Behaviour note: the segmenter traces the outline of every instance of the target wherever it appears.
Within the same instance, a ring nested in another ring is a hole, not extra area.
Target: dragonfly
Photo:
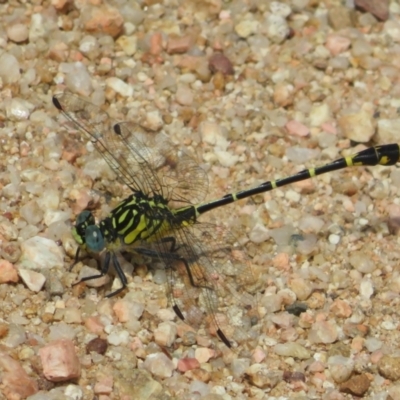
[[[107,217],[97,223],[92,213],[86,210],[79,214],[72,232],[78,244],[75,260],[79,259],[80,250],[94,254],[105,253],[105,258],[98,275],[86,277],[83,281],[105,276],[112,265],[121,282],[121,287],[106,296],[115,296],[127,287],[128,282],[117,256],[124,252],[150,257],[166,271],[167,293],[171,306],[179,318],[195,328],[208,324],[210,330],[230,349],[249,339],[254,339],[257,331],[252,329],[259,323],[258,299],[260,292],[259,283],[247,256],[228,229],[198,221],[203,214],[243,199],[330,172],[356,166],[396,165],[400,157],[400,148],[398,144],[386,144],[369,148],[318,167],[306,169],[287,177],[265,182],[255,187],[231,193],[210,201],[204,201],[208,186],[207,175],[191,155],[182,150],[177,150],[165,134],[147,130],[135,122],[115,122],[105,111],[80,97],[69,93],[53,95],[53,104],[94,147],[115,173],[118,180],[129,188],[131,194],[112,210]]]

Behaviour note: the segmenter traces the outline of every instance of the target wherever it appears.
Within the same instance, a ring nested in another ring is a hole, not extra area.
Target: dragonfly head
[[[105,247],[105,243],[103,235],[99,227],[95,223],[95,219],[93,215],[90,211],[85,210],[79,214],[77,218],[76,223],[72,231],[72,235],[78,244],[93,253],[98,253],[102,251]]]

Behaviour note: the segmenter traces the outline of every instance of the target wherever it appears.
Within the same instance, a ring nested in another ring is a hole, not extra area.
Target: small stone
[[[126,83],[122,80],[116,77],[111,77],[106,79],[106,85],[122,96],[126,97],[130,97],[133,95],[134,91],[132,86]]]
[[[126,330],[121,330],[113,329],[107,337],[107,339],[108,343],[115,346],[126,345],[129,341],[129,332]]]
[[[339,6],[335,7],[330,7],[328,10],[328,21],[331,27],[335,30],[339,30],[352,27],[354,18],[354,12],[349,8],[345,6]]]
[[[17,23],[8,26],[6,31],[9,39],[10,40],[16,43],[21,43],[27,41],[28,37],[28,29],[26,25],[21,23]]]
[[[119,321],[123,323],[134,320],[138,320],[142,316],[144,309],[144,304],[134,300],[127,298],[119,300],[114,304],[113,309]]]
[[[238,36],[245,39],[252,35],[253,35],[258,32],[260,23],[256,20],[242,20],[236,25],[235,25],[234,29]]]
[[[250,382],[256,386],[262,389],[266,389],[267,388],[271,389],[278,385],[282,381],[283,377],[283,373],[278,371],[272,371],[268,369],[266,365],[260,364],[252,364],[246,371],[246,373],[249,377]]]
[[[344,136],[349,139],[358,143],[364,143],[369,142],[374,134],[375,129],[374,128],[372,115],[362,110],[357,113],[343,115],[338,119],[338,123],[343,132]]]
[[[185,53],[189,50],[191,46],[193,41],[192,37],[188,35],[180,37],[176,35],[170,35],[168,36],[167,47],[167,53],[172,54],[180,54]]]
[[[338,383],[344,382],[348,380],[352,374],[354,370],[354,361],[349,358],[339,355],[329,357],[328,362],[328,367],[333,379]]]
[[[5,52],[0,55],[0,77],[4,84],[10,84],[15,83],[19,81],[21,77],[20,70],[20,65],[17,59],[14,55],[10,53]]]
[[[43,368],[43,374],[49,381],[56,382],[62,382],[79,378],[81,373],[79,360],[76,354],[75,347],[71,340],[63,339],[52,342],[39,349],[39,354]]]
[[[285,127],[288,131],[288,133],[295,136],[304,137],[308,136],[310,133],[310,131],[307,126],[295,120],[291,120],[286,123]]]
[[[39,13],[36,13],[32,15],[31,20],[29,26],[29,42],[34,43],[39,39],[44,37],[48,34],[46,28],[47,24],[45,23],[43,15]]]
[[[2,387],[1,392],[5,399],[24,399],[34,395],[39,389],[36,381],[30,377],[19,362],[4,352],[0,352],[0,368],[2,371],[2,375],[1,379],[2,383]]]
[[[331,304],[330,309],[337,317],[344,318],[349,318],[352,314],[352,309],[348,303],[345,300],[337,299]]]
[[[36,269],[41,270],[39,269],[62,268],[64,265],[64,257],[62,248],[56,245],[54,241],[48,239],[40,236],[36,236],[27,240],[21,244],[21,250],[22,254],[18,263],[18,268]]]
[[[267,37],[273,42],[277,44],[281,43],[289,37],[290,33],[290,29],[286,19],[279,15],[269,14],[265,20],[265,25],[267,28]]]
[[[18,282],[19,278],[18,277],[18,272],[14,265],[10,262],[6,260],[2,259],[0,259],[0,284],[3,283],[9,283],[13,282],[14,283]]]
[[[283,82],[276,84],[274,88],[273,99],[275,103],[279,106],[283,107],[287,107],[293,103],[293,97],[294,89],[293,85]]]
[[[292,11],[289,5],[285,4],[286,3],[276,1],[272,1],[270,4],[270,9],[272,14],[280,16],[284,18],[288,18]]]
[[[87,353],[94,352],[104,355],[106,353],[108,346],[108,344],[106,340],[99,338],[95,338],[90,341],[86,346],[86,351]]]
[[[18,273],[21,278],[21,279],[31,291],[38,292],[41,290],[46,280],[46,277],[42,274],[28,269],[19,268]]]
[[[145,360],[143,364],[144,368],[152,374],[159,378],[167,378],[171,377],[173,372],[175,368],[173,362],[163,353],[154,353],[148,355]]]
[[[357,375],[352,377],[346,382],[340,385],[340,391],[356,396],[363,397],[363,395],[367,392],[369,388],[371,383],[366,374],[360,374],[362,375]]]
[[[104,5],[106,6],[87,7],[84,13],[81,14],[82,23],[84,24],[84,29],[91,33],[104,33],[113,37],[114,38],[120,35],[123,31],[123,27],[124,21],[122,16],[119,11],[115,8],[111,7]]]
[[[180,104],[184,106],[188,106],[192,105],[194,98],[193,92],[187,85],[179,84],[176,93],[176,101]]]
[[[296,294],[298,300],[302,301],[308,299],[312,292],[313,288],[310,282],[309,281],[302,278],[295,278],[297,279],[293,279],[289,282],[289,286],[292,291]]]
[[[99,380],[95,383],[94,389],[94,393],[100,395],[102,394],[105,395],[111,394],[113,390],[113,376],[111,375],[107,375],[105,376],[101,376]],[[100,398],[103,396],[99,396]]]
[[[234,68],[231,61],[230,61],[228,57],[221,53],[215,53],[210,57],[209,62],[209,67],[210,71],[214,74],[218,72],[220,72],[224,75],[233,75],[234,73]]]
[[[164,346],[169,347],[172,345],[176,338],[177,334],[177,328],[175,323],[171,322],[163,322],[158,325],[158,326],[154,331],[154,339],[157,344],[161,346]]]
[[[214,357],[215,356],[215,352],[213,349],[198,347],[195,351],[195,357],[199,362],[200,364],[208,362],[210,358]]]
[[[383,28],[383,32],[387,34],[393,41],[399,43],[400,41],[400,23],[396,20],[389,20],[384,23]]]
[[[360,283],[360,287],[359,291],[361,296],[365,299],[370,299],[374,293],[374,287],[372,281],[368,278],[364,278]]]
[[[329,35],[327,38],[325,45],[328,50],[330,51],[331,55],[336,56],[339,54],[344,52],[350,48],[351,42],[347,37],[345,37],[338,35]]]
[[[383,118],[378,120],[377,125],[377,134],[379,143],[395,143],[398,138],[398,134],[400,130],[400,118],[386,119]],[[399,34],[400,36],[400,29]]]
[[[389,17],[389,0],[354,0],[354,4],[356,8],[369,13],[375,16],[378,20],[382,21],[386,21]]]
[[[82,95],[87,96],[92,92],[92,87],[91,78],[86,66],[80,62],[74,63],[65,63],[61,64],[61,69],[66,75],[65,79],[65,83],[68,89],[72,92],[78,93]]]
[[[137,36],[126,36],[122,35],[124,36],[120,36],[116,42],[122,49],[126,56],[132,56],[136,53],[137,49],[137,43],[138,39]]]
[[[335,323],[330,321],[316,321],[312,326],[310,330],[308,335],[308,339],[313,343],[322,343],[324,344],[333,343],[337,340],[338,336],[338,331],[337,327]]]
[[[182,372],[183,373],[187,372],[187,371],[195,369],[200,368],[200,364],[198,360],[195,358],[181,358],[183,359],[179,359],[177,367],[178,371]]]
[[[290,343],[278,344],[274,346],[274,352],[280,356],[297,358],[300,359],[306,359],[310,358],[310,353],[306,348],[299,344],[294,342]]]
[[[163,127],[164,123],[161,113],[157,110],[153,111],[150,111],[146,113],[146,117],[145,121],[142,122],[143,127],[147,129],[155,132],[160,130]]]
[[[369,255],[364,251],[356,251],[351,254],[349,261],[352,267],[358,271],[364,274],[368,274],[373,273],[376,267],[375,263],[373,261]]]

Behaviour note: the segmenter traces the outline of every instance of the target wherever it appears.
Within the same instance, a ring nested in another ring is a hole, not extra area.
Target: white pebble
[[[364,343],[365,346],[369,352],[373,352],[382,348],[383,344],[384,343],[380,340],[373,337],[370,337],[366,339]]]
[[[337,355],[329,357],[328,362],[328,367],[335,382],[340,383],[347,381],[350,377],[353,372],[354,368],[354,361],[349,358],[340,355]]]
[[[16,57],[12,54],[7,53],[3,53],[0,57],[0,77],[4,84],[8,84],[18,82],[21,76],[20,71],[20,65]]]
[[[385,143],[390,143],[398,141],[398,135],[400,131],[400,118],[387,119],[381,118],[383,119],[378,119],[377,124],[377,131],[378,137],[380,142]]]
[[[31,15],[31,18],[29,26],[29,41],[32,43],[36,42],[38,39],[46,36],[47,32],[45,28],[45,22],[43,18],[43,14],[38,13]]]
[[[38,292],[41,290],[46,280],[46,277],[42,274],[31,270],[20,268],[19,267],[18,272],[18,273],[22,280],[31,291]]]
[[[59,66],[66,72],[65,83],[67,87],[70,91],[79,93],[83,95],[88,96],[92,92],[92,88],[91,77],[86,67],[83,63],[79,62],[73,63],[64,63]]]
[[[7,27],[7,35],[9,39],[10,40],[16,43],[20,43],[26,41],[28,38],[28,30],[26,25],[21,23],[17,23]]]
[[[281,2],[273,1],[270,5],[270,9],[272,13],[272,14],[286,18],[290,15],[292,11],[289,5],[286,4]]]
[[[286,19],[279,15],[269,14],[265,21],[265,25],[267,28],[267,37],[273,42],[278,44],[283,42],[288,36],[290,32],[290,29],[287,23]]]
[[[311,110],[309,115],[310,121],[310,125],[319,127],[320,126],[331,119],[331,113],[329,105],[325,103],[324,103],[320,105],[314,105]]]
[[[129,333],[127,330],[123,330],[119,331],[113,330],[107,337],[107,342],[112,345],[117,346],[124,345],[128,344],[129,340]]]
[[[390,320],[386,320],[381,323],[381,327],[386,330],[393,330],[397,329],[397,324],[393,323],[394,322]]]
[[[269,239],[270,235],[269,234],[269,230],[261,223],[257,223],[254,227],[249,234],[249,239],[254,243],[260,243],[264,242]]]
[[[48,239],[40,236],[35,236],[21,243],[21,250],[22,254],[18,263],[19,267],[30,269],[39,269],[62,268],[63,266],[64,255],[61,247],[57,246],[54,241]]]
[[[85,35],[80,42],[79,46],[79,50],[84,54],[88,53],[91,51],[92,51],[98,47],[98,45],[97,41],[95,37],[90,35]]]
[[[353,268],[360,272],[364,274],[366,274],[374,272],[375,268],[376,267],[374,262],[369,255],[362,251],[356,251],[351,254],[349,261]]]
[[[176,337],[177,333],[177,328],[175,323],[171,322],[161,322],[155,330],[154,333],[155,342],[159,345],[169,347],[172,345]]]
[[[174,371],[175,367],[172,361],[163,353],[154,353],[148,355],[143,363],[143,367],[152,374],[159,378],[168,378],[172,376],[172,372]]]
[[[243,20],[236,25],[235,25],[234,29],[238,36],[245,39],[254,34],[258,32],[259,28],[259,22],[255,20],[251,20],[247,19],[248,20]]]
[[[176,101],[180,104],[184,106],[189,106],[193,104],[194,98],[193,92],[190,87],[184,84],[179,84],[176,93]]]
[[[360,112],[346,114],[340,117],[338,120],[339,125],[345,137],[353,141],[360,143],[364,143],[370,141],[371,137],[374,135],[375,131],[372,114],[369,113],[363,110],[359,111]]]
[[[117,39],[116,43],[121,47],[126,56],[132,56],[136,53],[137,49],[137,36],[122,36]]]
[[[109,87],[119,94],[125,97],[130,97],[132,96],[134,91],[132,86],[126,83],[122,80],[116,77],[111,77],[106,79],[106,83],[108,87]]]
[[[369,300],[374,293],[374,289],[373,284],[370,279],[365,278],[361,281],[360,286],[360,295],[364,298]]]
[[[339,244],[341,237],[339,235],[335,234],[330,234],[328,238],[330,244],[336,245]]]
[[[278,355],[286,357],[292,357],[300,359],[306,359],[310,358],[310,352],[303,346],[297,343],[293,342],[291,343],[278,344],[274,346],[274,352]]]

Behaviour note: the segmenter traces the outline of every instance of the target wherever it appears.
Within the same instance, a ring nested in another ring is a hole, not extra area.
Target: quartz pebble
[[[18,272],[17,270],[12,263],[6,260],[0,260],[0,284],[5,283],[18,282]]]
[[[28,38],[28,30],[26,25],[20,23],[16,23],[11,25],[7,27],[7,35],[10,40],[16,43],[18,43],[25,42]]]
[[[352,374],[354,370],[354,361],[348,358],[344,357],[340,355],[329,357],[328,362],[328,367],[333,379],[337,382],[340,383],[344,382],[348,380]]]
[[[160,378],[170,378],[175,368],[173,362],[163,353],[154,353],[148,355],[145,360],[143,364],[144,368],[151,373]]]
[[[308,339],[313,343],[322,343],[326,344],[335,342],[338,337],[337,325],[332,322],[328,321],[318,321],[313,324],[309,332]]]
[[[171,322],[162,322],[162,323],[158,325],[157,329],[155,329],[154,334],[155,342],[161,346],[163,346],[170,347],[176,338],[177,332],[176,324]]]
[[[292,343],[278,344],[274,346],[274,352],[279,355],[281,356],[288,357],[292,357],[300,359],[306,359],[310,358],[310,352],[300,344],[294,342]]]
[[[39,354],[43,368],[43,374],[49,381],[56,382],[68,381],[69,380],[79,378],[80,374],[80,363],[75,351],[75,347],[72,341],[65,339],[59,339],[61,340],[51,342],[39,350]]]
[[[63,256],[62,249],[58,246],[53,241],[40,236],[36,236],[27,240],[21,244],[21,250],[22,252],[21,257],[18,263],[18,267],[29,269],[33,268],[38,269],[45,269],[63,267]]]
[[[361,112],[350,114],[346,114],[339,118],[338,122],[341,129],[345,137],[356,142],[361,143],[369,142],[373,135],[375,130],[372,119],[372,115],[364,111],[359,111]]]
[[[39,292],[42,288],[45,283],[46,279],[46,277],[42,274],[29,269],[19,268],[18,273],[21,278],[21,280],[25,283],[28,288],[34,292]]]

